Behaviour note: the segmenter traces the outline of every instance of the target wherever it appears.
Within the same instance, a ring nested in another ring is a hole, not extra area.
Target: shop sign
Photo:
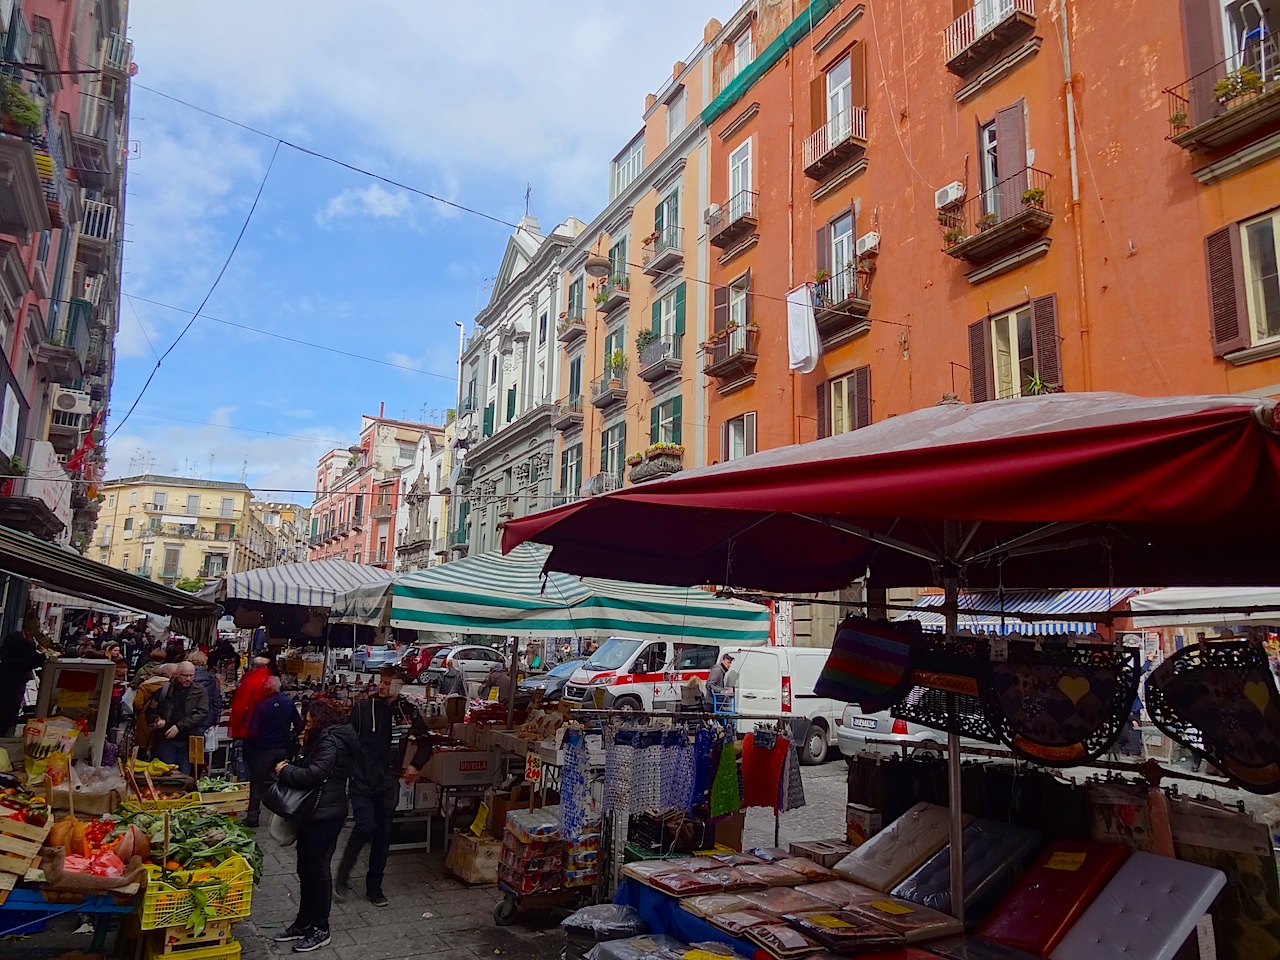
[[[30,461],[27,475],[24,480],[23,495],[41,499],[64,525],[63,539],[68,539],[72,521],[70,476],[58,461],[53,447],[48,441],[32,440],[30,450]]]

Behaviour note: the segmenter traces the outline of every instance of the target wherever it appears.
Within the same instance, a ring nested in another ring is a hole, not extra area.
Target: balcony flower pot
[[[1045,192],[1043,188],[1031,188],[1024,191],[1021,198],[1022,204],[1026,207],[1044,210]]]
[[[830,270],[820,269],[814,274],[814,282],[821,283],[829,279],[831,275]]]
[[[950,246],[960,242],[965,239],[965,235],[962,229],[956,228],[952,228],[945,231],[942,236],[945,243]]]
[[[1183,111],[1178,111],[1169,117],[1170,126],[1176,131],[1186,130],[1188,117],[1187,113]]]
[[[642,351],[653,343],[657,341],[658,337],[656,333],[650,328],[642,328],[637,334],[635,343],[638,352]]]
[[[1261,75],[1250,67],[1242,67],[1216,82],[1212,92],[1213,98],[1228,110],[1232,109],[1262,90],[1264,85]]]
[[[645,458],[643,453],[638,452],[628,455],[625,462],[629,466],[634,466],[644,461]]]
[[[980,232],[985,232],[998,224],[999,220],[999,215],[992,213],[987,213],[978,218],[977,222],[977,226]]]

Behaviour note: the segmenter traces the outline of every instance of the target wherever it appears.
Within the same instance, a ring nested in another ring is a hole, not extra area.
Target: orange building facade
[[[1273,14],[1218,0],[1183,0],[1181,19],[1170,4],[1083,3],[1078,0],[995,0],[926,4],[749,1],[718,34],[709,53],[718,77],[747,44],[756,52],[702,113],[709,132],[711,202],[704,218],[709,257],[711,331],[701,346],[710,461],[853,429],[945,399],[977,402],[1050,390],[1116,391],[1143,394],[1221,393],[1280,394],[1280,237],[1280,73]],[[790,291],[813,303],[821,347],[811,372],[795,372],[789,360],[786,299]]]

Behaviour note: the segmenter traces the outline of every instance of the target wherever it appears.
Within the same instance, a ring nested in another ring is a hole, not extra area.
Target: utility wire
[[[157,360],[137,396],[123,418],[114,427],[107,440],[115,436],[132,415],[165,359],[176,347],[190,329],[209,301],[226,272],[244,236],[264,190],[279,150],[279,143],[277,143],[253,201],[236,238],[209,290],[197,309],[172,343]]]

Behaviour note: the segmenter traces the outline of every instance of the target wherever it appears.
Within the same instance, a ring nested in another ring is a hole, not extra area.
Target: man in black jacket
[[[419,712],[400,692],[405,682],[405,674],[398,666],[386,665],[380,669],[380,684],[374,697],[355,703],[349,722],[357,734],[360,750],[350,782],[350,796],[354,826],[343,853],[335,882],[335,895],[340,899],[348,894],[352,868],[365,844],[370,843],[369,867],[366,876],[366,898],[378,907],[388,904],[382,885],[390,843],[392,820],[398,794],[398,781],[416,782],[431,753],[426,726]],[[398,748],[393,750],[393,727],[411,725],[411,729],[401,738]]]
[[[183,774],[190,774],[192,768],[189,757],[189,737],[201,734],[208,724],[209,704],[205,689],[195,682],[195,664],[185,661],[177,664],[172,681],[160,692],[147,708],[145,716],[153,728],[152,755],[158,759],[177,765]]]

